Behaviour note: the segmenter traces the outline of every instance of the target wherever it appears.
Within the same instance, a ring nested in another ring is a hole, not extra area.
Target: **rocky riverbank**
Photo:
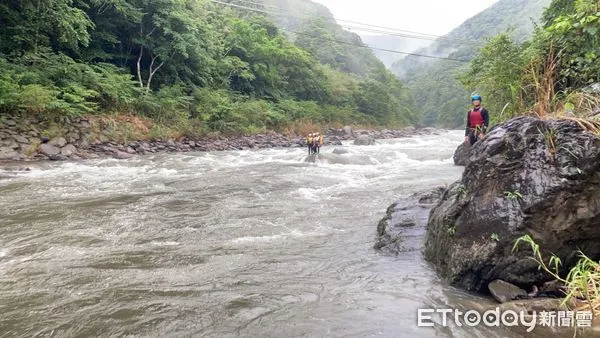
[[[66,118],[59,122],[46,120],[38,115],[23,114],[11,116],[1,116],[0,121],[0,161],[63,160],[73,160],[103,157],[112,157],[124,159],[139,155],[166,152],[212,151],[257,149],[264,148],[276,148],[303,147],[305,142],[303,136],[289,136],[274,132],[243,136],[221,136],[217,135],[202,137],[181,137],[164,140],[137,139],[123,135],[123,126],[114,126],[120,122],[108,123],[102,120],[93,118]],[[330,129],[325,132],[325,145],[341,145],[342,141],[365,137],[372,139],[383,139],[398,138],[439,133],[437,129],[427,128],[422,129],[408,128],[396,130],[353,130],[350,126],[339,129]],[[127,120],[122,123],[131,123]]]
[[[450,186],[432,211],[428,224],[424,255],[451,284],[471,291],[487,291],[488,284],[498,279],[514,284],[526,290],[541,286],[551,278],[538,268],[538,264],[531,259],[532,252],[524,246],[521,250],[513,251],[514,243],[524,235],[530,235],[543,251],[544,261],[548,261],[550,252],[562,259],[561,273],[566,273],[579,260],[578,251],[582,251],[596,262],[600,257],[600,138],[573,120],[547,121],[529,117],[520,117],[497,126],[482,141],[475,144],[461,180]]]
[[[565,296],[566,287],[539,267],[539,263],[531,259],[534,254],[529,243],[515,248],[515,243],[526,234],[538,244],[542,259],[547,265],[552,254],[562,259],[557,271],[565,277],[581,258],[580,251],[596,263],[600,258],[600,137],[574,120],[541,120],[529,117],[520,117],[495,126],[485,138],[471,147],[462,144],[455,154],[455,164],[466,166],[462,179],[446,189],[405,198],[392,205],[377,228],[378,238],[374,248],[393,254],[422,248],[424,235],[424,256],[448,283],[462,289],[490,295],[506,309],[522,309],[527,312],[564,310],[561,297]],[[597,298],[585,300],[573,297],[567,305],[572,309],[584,310],[597,305]]]

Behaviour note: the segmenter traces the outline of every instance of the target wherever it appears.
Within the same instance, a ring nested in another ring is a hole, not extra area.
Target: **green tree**
[[[491,39],[487,42],[470,64],[468,71],[463,74],[461,78],[462,83],[468,91],[480,93],[485,99],[485,105],[492,112],[499,114],[503,111],[505,106],[509,117],[520,114],[523,108],[515,103],[520,102],[521,88],[520,78],[524,64],[522,58],[523,48],[512,40],[510,33],[502,33]]]
[[[13,0],[3,2],[0,6],[0,21],[3,27],[0,34],[0,52],[7,54],[17,51],[30,51],[37,54],[43,48],[64,49],[75,52],[79,47],[88,45],[90,41],[89,30],[93,28],[93,24],[84,11],[74,5],[72,0]]]

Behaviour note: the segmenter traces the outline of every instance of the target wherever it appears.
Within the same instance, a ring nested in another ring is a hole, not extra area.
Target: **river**
[[[207,153],[167,154],[124,160],[107,159],[60,163],[35,163],[31,172],[0,181],[0,335],[5,336],[198,336],[292,337],[303,336],[384,336],[440,336],[475,337],[504,336],[506,332],[475,329],[417,327],[417,308],[447,307],[467,303],[472,297],[443,284],[417,251],[392,257],[379,254],[373,248],[377,224],[388,206],[400,197],[456,181],[463,170],[452,163],[452,153],[462,140],[462,133],[453,131],[437,135],[381,141],[376,146],[347,146],[348,154],[336,156],[329,154],[315,163],[305,162],[305,149],[277,149]],[[334,148],[324,148],[323,153],[330,153]]]

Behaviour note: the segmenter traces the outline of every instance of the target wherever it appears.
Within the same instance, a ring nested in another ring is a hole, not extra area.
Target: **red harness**
[[[480,126],[484,125],[485,121],[483,117],[482,110],[483,108],[479,107],[481,108],[473,109],[469,112],[469,116],[470,128],[474,128],[474,129]]]

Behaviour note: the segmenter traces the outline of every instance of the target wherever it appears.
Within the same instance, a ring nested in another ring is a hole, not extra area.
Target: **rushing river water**
[[[330,154],[315,163],[306,163],[304,149],[280,149],[211,153],[165,154],[128,160],[106,159],[80,162],[35,164],[33,171],[0,182],[0,336],[102,336],[119,335],[152,336],[246,336],[250,337],[343,336],[460,336],[505,336],[501,329],[417,328],[417,308],[456,306],[473,298],[443,284],[418,252],[406,252],[397,257],[383,256],[373,249],[377,224],[388,206],[398,198],[436,186],[447,185],[459,178],[462,169],[452,165],[452,152],[462,140],[461,132],[448,132],[441,135],[380,142],[377,146],[347,146],[348,154],[336,156]],[[323,152],[330,153],[334,148],[324,148]]]

